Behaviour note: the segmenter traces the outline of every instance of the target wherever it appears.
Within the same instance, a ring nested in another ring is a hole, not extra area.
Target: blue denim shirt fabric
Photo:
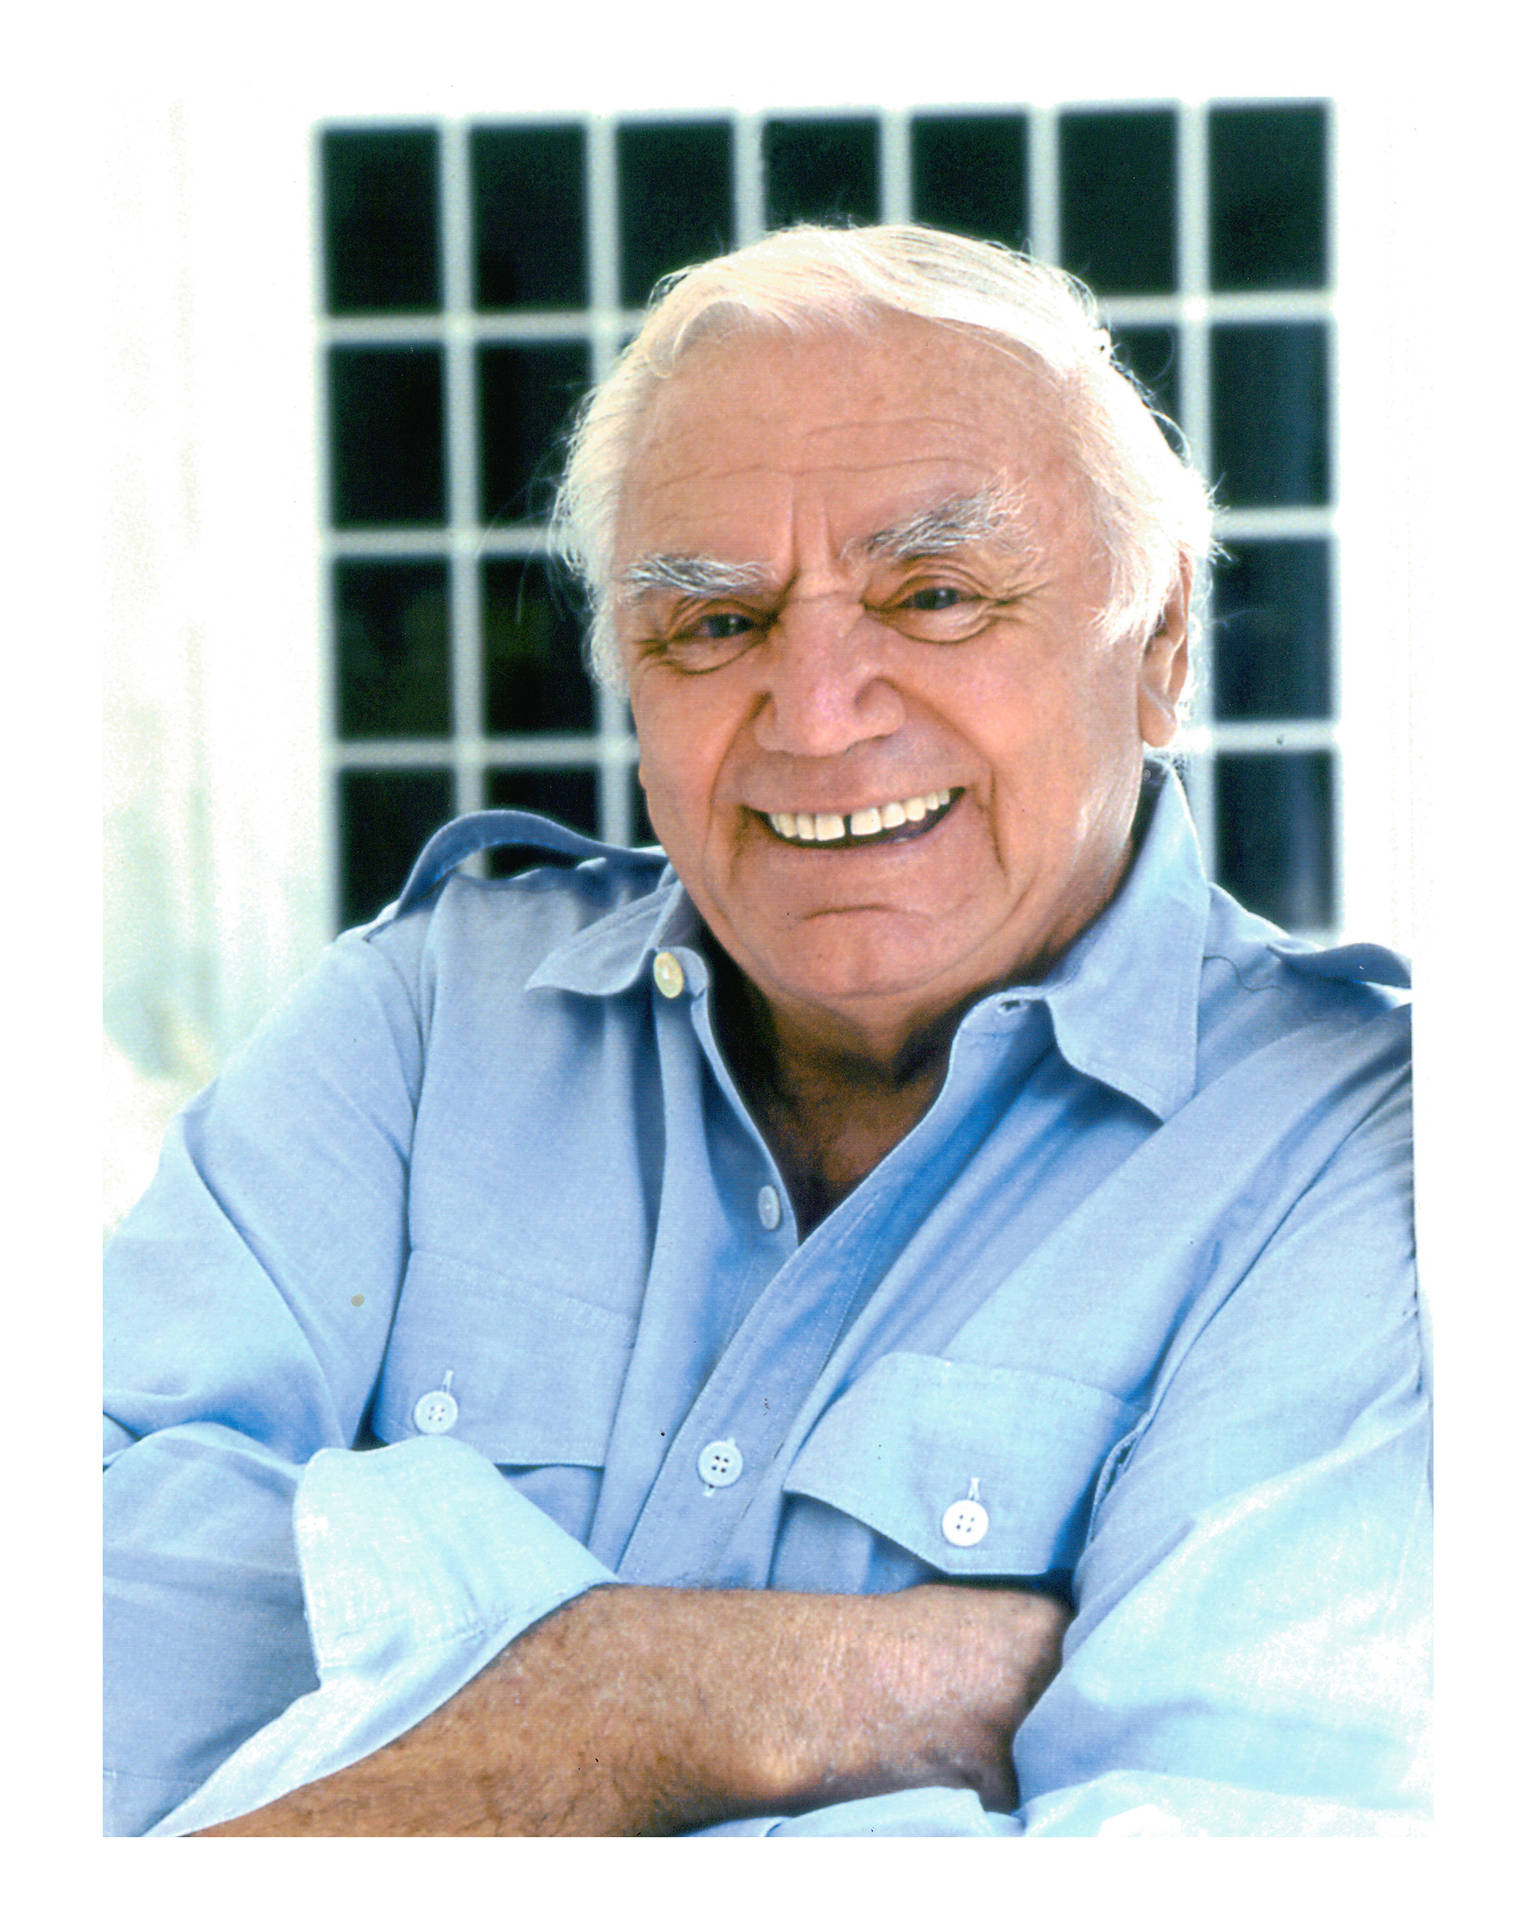
[[[711,1023],[710,965],[696,912],[658,853],[603,849],[528,815],[472,815],[430,842],[397,907],[345,936],[172,1128],[155,1183],[115,1237],[108,1264],[108,1830],[172,1835],[225,1820],[363,1756],[417,1723],[548,1611],[601,1581],[878,1593],[937,1578],[996,1577],[1069,1589],[1076,1609],[1062,1670],[1017,1735],[1018,1810],[989,1814],[969,1792],[936,1788],[710,1830],[736,1834],[1400,1834],[1423,1830],[1428,1642],[1428,1423],[1413,1272],[1406,974],[1381,948],[1311,949],[1247,913],[1204,879],[1180,789],[1160,776],[1141,851],[1117,898],[1041,983],[991,993],[960,1023],[942,1092],[919,1124],[814,1232],[799,1235],[787,1190],[724,1064]],[[508,838],[582,860],[489,882],[456,870],[470,852]],[[980,1541],[952,1544],[941,1517],[973,1492],[989,1516]],[[421,1396],[446,1388],[458,1412],[449,1432],[418,1431]],[[731,1485],[706,1482],[700,1456],[729,1440],[743,1463]],[[684,988],[669,998],[651,971],[661,950],[681,963]]]

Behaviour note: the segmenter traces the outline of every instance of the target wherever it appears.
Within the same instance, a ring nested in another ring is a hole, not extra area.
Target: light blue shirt
[[[1005,1578],[1068,1591],[1076,1609],[1061,1670],[1017,1735],[1018,1812],[986,1813],[971,1792],[933,1788],[712,1830],[745,1834],[1395,1834],[1422,1831],[1427,1784],[1428,1424],[1412,1258],[1408,1033],[1402,964],[1377,947],[1314,951],[1247,913],[1204,879],[1179,787],[1159,776],[1143,844],[1118,897],[1041,983],[996,991],[965,1014],[940,1095],[918,1125],[812,1233],[799,1234],[785,1185],[725,1065],[712,1027],[709,953],[696,912],[659,853],[602,849],[528,815],[474,815],[432,840],[396,908],[343,938],[171,1130],[155,1184],[115,1237],[108,1265],[108,1830],[173,1835],[230,1818],[366,1755],[422,1719],[549,1610],[602,1581],[878,1593],[930,1579]],[[455,870],[478,847],[511,838],[583,861],[488,882]]]

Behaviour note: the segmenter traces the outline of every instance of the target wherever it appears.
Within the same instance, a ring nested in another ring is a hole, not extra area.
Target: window
[[[1223,548],[1183,770],[1211,869],[1243,902],[1299,931],[1328,934],[1340,917],[1340,812],[1329,111],[1322,103],[1289,101],[1001,110],[327,125],[319,133],[329,689],[328,770],[335,926],[370,917],[395,894],[424,835],[452,814],[490,804],[532,806],[613,841],[649,838],[624,703],[590,688],[580,672],[578,616],[547,558],[544,524],[558,471],[560,430],[581,393],[610,366],[659,275],[795,219],[917,219],[1019,246],[1084,276],[1100,295],[1122,359],[1181,429],[1217,490]]]

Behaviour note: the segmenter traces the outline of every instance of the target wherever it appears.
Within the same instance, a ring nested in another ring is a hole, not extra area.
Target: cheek
[[[638,745],[638,774],[655,824],[661,832],[664,818],[670,823],[689,825],[696,834],[701,832],[719,760],[719,744],[705,703],[681,700],[671,693],[665,698],[643,694],[638,688],[631,700]]]
[[[1127,742],[1140,741],[1135,663],[1118,650],[1105,653],[1082,641],[1076,647],[1033,662],[1026,691],[1002,678],[992,689],[988,712],[997,717],[991,722],[1000,735],[1010,730],[1019,741],[1034,743],[1044,752],[1076,758],[1085,752],[1105,752]]]
[[[1025,673],[1005,667],[977,678],[966,690],[967,732],[1003,785],[1035,784],[1044,769],[1076,761],[1083,753],[1086,733],[1097,733],[1094,707],[1081,678],[1052,660],[1033,660]]]
[[[1128,782],[1134,789],[1140,778],[1142,748],[1134,686],[1127,676],[1102,663],[1103,670],[1085,674],[1080,660],[1075,671],[1071,662],[1033,662],[1029,694],[1022,697],[1019,678],[999,674],[973,708],[972,743],[992,770],[999,830],[1013,843],[1019,837],[1039,850],[1056,831],[1071,839],[1108,804],[1117,807]]]

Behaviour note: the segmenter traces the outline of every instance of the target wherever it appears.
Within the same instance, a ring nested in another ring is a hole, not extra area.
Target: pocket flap
[[[518,1276],[497,1274],[421,1250],[413,1253],[382,1372],[372,1428],[387,1443],[416,1435],[415,1408],[423,1395],[441,1390],[448,1375],[455,1409],[451,1433],[499,1465],[602,1465],[633,1345],[632,1319]]]
[[[1072,1566],[1082,1548],[1097,1473],[1112,1444],[1136,1422],[1138,1411],[1104,1391],[1066,1377],[1013,1368],[996,1368],[908,1352],[884,1355],[822,1415],[802,1445],[784,1485],[786,1492],[809,1496],[852,1517],[949,1575],[1028,1577]],[[988,1514],[986,1530],[969,1544],[955,1544],[942,1531],[945,1513],[972,1492]]]

